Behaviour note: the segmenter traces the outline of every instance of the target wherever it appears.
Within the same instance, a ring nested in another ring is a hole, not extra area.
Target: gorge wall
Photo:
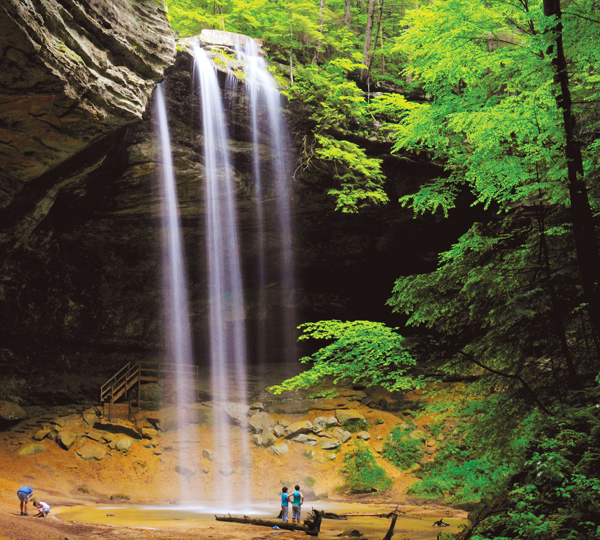
[[[3,379],[0,398],[21,396],[31,401],[62,402],[85,396],[92,397],[107,375],[128,361],[161,359],[162,347],[160,232],[157,162],[152,103],[152,90],[164,76],[190,286],[191,311],[197,363],[204,358],[208,310],[205,263],[202,146],[197,94],[192,85],[192,59],[184,45],[179,52],[160,2],[72,0],[31,1],[3,0],[0,4],[0,53],[2,88],[0,99],[0,373]],[[368,209],[357,215],[335,213],[333,201],[326,194],[332,180],[320,174],[305,174],[292,184],[297,285],[291,298],[280,299],[276,284],[278,267],[277,226],[274,201],[266,200],[267,252],[272,281],[266,290],[269,306],[295,306],[298,323],[329,318],[382,320],[398,326],[403,321],[384,304],[398,275],[433,269],[436,253],[450,244],[467,226],[459,221],[441,226],[434,217],[415,218],[395,201],[438,172],[425,161],[411,161],[389,156],[389,145],[372,143],[369,154],[383,156],[391,203],[383,207]],[[246,314],[251,351],[258,326],[257,251],[251,171],[251,143],[245,94],[240,86],[236,94],[224,92],[230,115],[246,297]],[[270,360],[281,358],[281,311],[275,307],[266,313]],[[293,142],[301,140],[306,124],[301,110],[291,103],[286,112]],[[288,158],[296,160],[294,143]],[[268,134],[260,134],[266,150]]]

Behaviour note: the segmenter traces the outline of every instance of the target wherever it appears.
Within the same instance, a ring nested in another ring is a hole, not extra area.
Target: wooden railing
[[[111,405],[128,392],[133,387],[137,384],[137,411],[139,415],[141,384],[146,383],[157,382],[163,379],[168,379],[176,375],[178,369],[181,369],[188,380],[193,378],[198,381],[198,366],[190,364],[178,367],[174,364],[170,363],[165,363],[159,365],[144,361],[136,363],[129,362],[102,386],[100,392],[100,402],[109,404],[109,421],[111,417]],[[134,411],[131,407],[129,411]]]

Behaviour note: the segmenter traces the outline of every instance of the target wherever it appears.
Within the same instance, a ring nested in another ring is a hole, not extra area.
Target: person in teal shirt
[[[304,500],[304,496],[300,491],[300,486],[296,484],[295,490],[292,494],[292,503],[293,519],[293,523],[300,523],[301,515],[301,506]]]
[[[282,512],[281,511],[282,522],[287,522],[288,520],[289,501],[289,497],[287,493],[288,489],[287,487],[283,487],[282,490],[281,498]]]

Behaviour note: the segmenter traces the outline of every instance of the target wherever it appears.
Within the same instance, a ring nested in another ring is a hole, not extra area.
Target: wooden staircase
[[[113,413],[126,407],[128,417],[132,417],[137,421],[131,404],[116,403],[120,398],[127,395],[129,390],[137,386],[137,414],[140,410],[141,384],[153,383],[166,379],[172,379],[177,372],[177,366],[172,363],[164,363],[160,365],[141,361],[137,363],[129,362],[107,381],[100,389],[100,400],[104,408],[104,415],[111,421]],[[194,365],[181,366],[188,380],[194,379],[198,381],[198,368]]]

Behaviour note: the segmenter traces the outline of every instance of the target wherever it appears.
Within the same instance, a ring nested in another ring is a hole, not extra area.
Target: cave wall
[[[5,76],[0,103],[0,193],[3,197],[0,218],[0,374],[6,383],[0,387],[0,397],[24,395],[47,403],[93,395],[106,376],[126,362],[162,358],[163,346],[158,171],[152,91],[164,75],[188,275],[195,350],[198,364],[205,358],[208,311],[205,261],[202,139],[199,114],[199,97],[192,83],[192,60],[185,46],[176,55],[174,38],[168,27],[163,9],[154,2],[53,1],[40,3],[3,0],[1,55]],[[326,193],[332,180],[322,173],[306,174],[292,184],[296,285],[292,298],[280,298],[278,233],[274,199],[265,202],[267,259],[271,286],[265,289],[269,306],[263,326],[272,362],[282,358],[282,309],[294,309],[297,323],[328,318],[382,320],[398,326],[403,320],[384,305],[397,276],[434,268],[436,252],[447,247],[466,227],[467,218],[441,226],[435,217],[415,218],[395,201],[440,171],[425,161],[401,159],[389,156],[389,146],[373,145],[369,155],[385,157],[384,168],[389,180],[390,204],[353,215],[334,212],[334,202]],[[256,348],[259,323],[256,265],[257,243],[251,172],[251,150],[247,104],[242,87],[236,93],[224,91],[229,117],[238,205],[247,320],[251,361]],[[290,129],[289,163],[296,162],[296,145],[307,128],[304,112],[290,103],[285,112]],[[32,105],[39,101],[51,103],[42,113]],[[267,153],[268,133],[261,133],[262,152]],[[226,80],[221,64],[217,64],[224,89]],[[39,363],[47,367],[43,375],[35,371]],[[36,71],[23,79],[18,73]]]

